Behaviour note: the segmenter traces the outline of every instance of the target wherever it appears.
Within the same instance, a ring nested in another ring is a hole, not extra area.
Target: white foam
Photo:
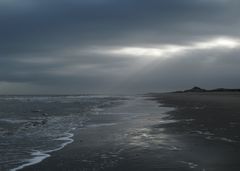
[[[220,140],[228,142],[235,142],[237,141],[227,138],[223,137],[219,137],[219,141]]]
[[[180,122],[178,120],[174,120],[170,119],[168,120],[160,120],[159,123],[162,124],[168,124]]]
[[[34,165],[41,162],[45,159],[51,156],[49,153],[60,150],[66,146],[67,145],[73,142],[74,140],[72,139],[73,135],[72,133],[66,133],[66,136],[64,137],[58,138],[54,140],[61,141],[67,141],[63,143],[57,148],[52,150],[42,151],[34,150],[31,154],[32,157],[33,155],[33,158],[21,161],[25,164],[23,164],[15,168],[9,170],[12,171],[16,171],[24,168],[31,165]]]
[[[103,123],[99,124],[92,124],[85,127],[90,128],[88,127],[92,128],[99,127],[112,126],[117,125],[117,123]]]
[[[4,119],[0,119],[0,122],[5,122],[13,124],[16,123],[23,123],[28,121],[26,120],[14,119],[6,118]]]
[[[208,131],[196,131],[193,133],[196,133],[200,135],[213,136],[214,136],[214,134]]]
[[[191,162],[184,161],[180,161],[180,163],[182,163],[188,165],[189,168],[194,169],[198,167],[198,164]]]
[[[97,107],[96,107],[92,109],[93,114],[98,115],[104,110],[104,109]]]
[[[215,137],[209,136],[207,137],[206,138],[206,139],[211,140],[219,140],[231,143],[238,142],[236,141],[228,138],[222,137]]]
[[[45,159],[49,157],[50,157],[50,155],[42,152],[40,151],[35,151],[30,155],[35,156],[31,159],[26,160],[22,161],[26,164],[23,164],[17,167],[10,170],[11,171],[15,171],[25,168],[25,167],[39,163]]]

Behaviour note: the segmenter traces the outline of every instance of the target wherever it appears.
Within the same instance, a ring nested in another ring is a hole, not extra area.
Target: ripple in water
[[[5,97],[0,97],[0,154],[0,171],[6,171],[4,170],[16,171],[28,166],[36,164],[51,156],[52,152],[57,151],[63,148],[67,145],[73,142],[74,129],[82,128],[89,119],[91,119],[91,115],[96,115],[96,111],[98,112],[105,108],[121,103],[125,99],[117,97],[97,96],[48,96],[44,97],[32,96],[22,96],[12,97],[9,96]]]

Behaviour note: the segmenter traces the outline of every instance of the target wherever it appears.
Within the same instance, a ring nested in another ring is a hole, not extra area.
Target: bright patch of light
[[[127,47],[120,49],[111,51],[116,54],[123,54],[127,55],[140,56],[161,56],[163,53],[164,52],[160,49],[148,48],[132,47]]]
[[[239,46],[240,44],[240,42],[237,40],[232,39],[228,38],[219,38],[211,41],[205,42],[196,43],[194,46],[196,49],[205,49],[220,48],[235,48]]]
[[[180,54],[185,53],[189,51],[206,50],[219,49],[217,48],[226,49],[231,49],[240,47],[240,42],[238,39],[226,38],[216,38],[218,39],[213,39],[203,42],[196,42],[189,45],[163,45],[158,48],[138,47],[125,47],[118,49],[110,50],[110,54],[111,53],[119,55],[142,56],[145,57],[169,57]]]
[[[127,47],[115,50],[112,50],[111,53],[122,55],[142,56],[146,56],[159,57],[167,55],[170,55],[176,53],[180,53],[184,48],[179,46],[175,46],[171,45],[173,46],[165,46],[161,48],[151,48],[133,47]]]

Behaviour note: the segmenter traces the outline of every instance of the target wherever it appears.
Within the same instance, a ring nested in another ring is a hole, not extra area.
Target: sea
[[[73,142],[74,130],[79,129],[86,126],[91,119],[91,116],[97,115],[102,110],[125,103],[130,98],[126,96],[114,96],[92,95],[67,95],[63,96],[0,96],[0,171],[16,171],[28,166],[36,164],[51,156],[52,152],[60,150],[69,144]]]

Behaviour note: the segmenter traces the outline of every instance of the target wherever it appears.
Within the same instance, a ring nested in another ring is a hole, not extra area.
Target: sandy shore
[[[240,97],[240,93],[228,93],[226,92],[220,93],[214,92],[216,93],[170,93],[155,95],[156,99],[165,106],[175,107],[177,109],[169,113],[168,119],[176,120],[179,122],[163,125],[159,125],[159,128],[164,127],[166,132],[180,136],[181,141],[184,145],[186,149],[182,151],[181,157],[191,158],[192,163],[196,163],[201,166],[202,170],[231,171],[235,171],[240,170]]]
[[[94,125],[75,131],[74,142],[63,149],[59,151],[52,153],[51,157],[38,164],[22,169],[25,171],[51,171],[55,170],[62,171],[81,171],[106,170],[131,171],[135,170],[146,171],[158,170],[169,171],[186,171],[190,170],[203,171],[236,171],[240,170],[240,136],[239,132],[240,128],[240,94],[224,93],[170,93],[168,94],[158,94],[154,95],[154,100],[158,101],[162,105],[166,107],[174,107],[175,110],[164,108],[158,111],[157,103],[154,101],[151,102],[143,101],[138,105],[138,113],[133,114],[135,111],[127,108],[123,109],[130,112],[119,115],[100,115],[93,121]],[[140,110],[145,110],[141,114]]]
[[[107,170],[155,170],[161,168],[165,168],[168,170],[175,170],[175,168],[186,167],[186,166],[172,160],[168,153],[176,149],[174,139],[165,134],[157,128],[158,129],[153,128],[153,125],[157,125],[160,121],[165,124],[165,121],[161,118],[165,117],[165,112],[173,110],[165,107],[159,108],[159,104],[155,101],[150,100],[146,100],[137,97],[122,106],[107,110],[91,119],[85,128],[75,130],[74,135],[74,142],[58,152],[51,153],[51,156],[39,164],[27,167],[21,170],[28,171],[51,171],[55,170],[62,171],[84,171]]]

